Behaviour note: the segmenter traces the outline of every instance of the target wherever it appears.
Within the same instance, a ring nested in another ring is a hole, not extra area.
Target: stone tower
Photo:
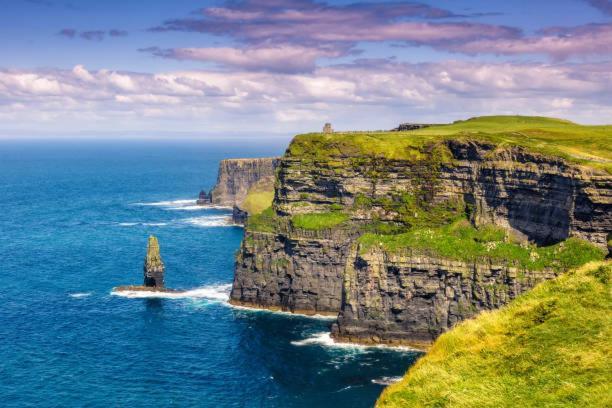
[[[165,267],[160,255],[159,243],[155,236],[150,236],[148,240],[147,254],[146,255],[144,265],[144,281],[143,285],[147,287],[164,288],[164,275]]]
[[[324,125],[323,132],[325,134],[329,134],[333,133],[333,129],[331,123],[327,123]]]

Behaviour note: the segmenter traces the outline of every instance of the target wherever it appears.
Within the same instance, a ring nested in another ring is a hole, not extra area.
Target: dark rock
[[[245,224],[247,220],[248,216],[248,212],[242,209],[236,205],[234,205],[232,211],[232,219],[233,223],[238,224]]]
[[[205,190],[201,190],[199,194],[198,198],[196,202],[197,205],[207,205],[211,204],[212,200],[211,199],[211,195],[206,192]]]
[[[392,129],[392,131],[407,131],[416,130],[428,127],[433,125],[427,124],[406,123],[402,123],[396,128]]]

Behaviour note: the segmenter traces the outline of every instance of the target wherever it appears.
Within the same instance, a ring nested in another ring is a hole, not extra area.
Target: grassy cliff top
[[[289,156],[317,159],[331,159],[342,156],[357,157],[368,156],[415,160],[422,158],[422,148],[433,143],[450,139],[473,140],[487,141],[501,146],[522,146],[534,152],[563,158],[572,162],[606,170],[612,174],[612,126],[586,126],[559,119],[540,117],[514,116],[487,116],[474,118],[445,125],[438,125],[412,131],[398,132],[339,132],[331,134],[313,133],[296,136],[288,149]]]
[[[411,368],[402,381],[387,388],[376,404],[380,407],[446,407],[498,407],[573,406],[612,407],[612,389],[609,385],[612,350],[610,340],[612,333],[612,262],[594,262],[540,285],[497,311],[483,313],[471,320],[466,321],[439,337],[428,353]]]

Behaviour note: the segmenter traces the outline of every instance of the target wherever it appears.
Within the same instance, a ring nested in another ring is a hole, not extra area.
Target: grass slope
[[[439,338],[427,354],[412,367],[402,381],[387,388],[376,403],[378,407],[567,407],[612,407],[612,389],[609,385],[612,366],[612,285],[612,262],[594,262],[540,285],[503,308],[492,312],[485,312],[473,319],[462,323]]]
[[[562,271],[577,267],[587,262],[605,259],[605,252],[586,241],[575,238],[570,238],[558,244],[542,247],[531,244],[513,242],[504,229],[490,225],[475,228],[466,219],[438,227],[428,227],[412,228],[406,232],[400,234],[390,235],[367,233],[360,237],[361,251],[366,252],[373,246],[380,246],[391,252],[410,249],[449,259],[453,259],[469,262],[474,262],[490,260],[501,263],[513,265],[528,270],[541,270],[547,267]]]
[[[316,159],[330,159],[340,156],[358,157],[365,156],[384,157],[390,159],[405,159],[418,160],[423,157],[422,147],[435,142],[450,139],[463,139],[489,141],[500,146],[523,146],[534,152],[565,158],[569,161],[612,172],[612,126],[585,126],[558,119],[539,117],[513,116],[488,116],[475,118],[446,125],[438,125],[414,131],[402,132],[353,132],[326,134],[315,133],[296,136],[288,150],[288,155]]]

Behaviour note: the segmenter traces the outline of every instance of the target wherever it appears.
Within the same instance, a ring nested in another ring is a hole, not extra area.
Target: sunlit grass
[[[477,140],[490,142],[500,146],[522,146],[534,152],[563,158],[569,161],[612,172],[612,126],[585,126],[558,119],[539,117],[511,116],[488,116],[406,132],[372,132],[321,134],[317,133],[300,135],[295,138],[288,150],[290,156],[314,159],[331,159],[335,157],[357,157],[366,156],[393,159],[418,160],[423,158],[422,147],[449,139]]]
[[[543,283],[499,310],[482,313],[474,319],[466,321],[439,337],[427,354],[412,367],[402,381],[387,388],[381,396],[377,405],[383,407],[605,407],[612,406],[612,389],[609,385],[612,362],[612,285],[612,266],[610,262],[594,262]]]

